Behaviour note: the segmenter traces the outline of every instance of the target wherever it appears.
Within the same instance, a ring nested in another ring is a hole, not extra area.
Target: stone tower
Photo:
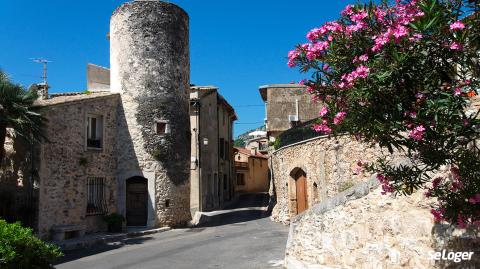
[[[148,227],[168,225],[180,225],[190,220],[189,201],[190,138],[188,109],[189,69],[189,18],[186,12],[174,4],[151,0],[126,2],[114,11],[110,23],[111,91],[120,93],[122,104],[118,112],[119,118],[117,144],[120,203],[119,212],[126,214],[128,226],[129,210],[134,213],[139,210],[129,203],[129,181],[133,190],[139,189],[142,177],[148,187]]]

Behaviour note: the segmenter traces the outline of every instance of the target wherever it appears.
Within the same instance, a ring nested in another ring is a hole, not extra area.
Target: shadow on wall
[[[451,269],[456,268],[480,268],[480,255],[477,254],[480,252],[480,239],[477,235],[479,234],[480,230],[478,227],[470,227],[465,230],[459,230],[445,224],[435,224],[432,229],[432,234],[434,238],[434,247],[435,251],[442,252],[443,250],[447,250],[447,256],[448,252],[465,253],[474,252],[470,260],[463,260],[459,263],[455,263],[454,261],[444,260],[436,261],[439,268]],[[460,231],[461,235],[457,236]]]

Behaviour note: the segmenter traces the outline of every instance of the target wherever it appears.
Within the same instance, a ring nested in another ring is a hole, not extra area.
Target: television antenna
[[[42,77],[44,85],[48,85],[47,82],[47,64],[53,62],[43,58],[32,58],[30,59],[34,62],[43,64],[43,75]]]

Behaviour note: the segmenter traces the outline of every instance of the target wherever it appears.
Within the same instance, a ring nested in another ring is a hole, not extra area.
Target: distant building
[[[266,106],[266,112],[265,121],[267,134],[269,141],[273,141],[283,132],[298,124],[314,119],[318,117],[318,113],[322,104],[313,102],[310,94],[306,93],[306,87],[298,84],[272,84],[270,85],[261,86],[259,89],[260,94]]]
[[[211,86],[193,86],[190,91],[190,107],[191,143],[191,190],[190,197],[192,214],[198,211],[208,211],[223,208],[224,202],[232,200],[234,194],[234,181],[235,177],[233,155],[233,122],[238,119],[234,110],[230,104],[219,94],[218,88]]]
[[[235,159],[236,181],[236,192],[269,192],[268,163],[268,157],[265,155],[258,152],[256,148],[248,149],[235,147]]]
[[[268,152],[268,145],[269,143],[268,138],[265,133],[265,135],[263,136],[252,138],[250,139],[245,142],[245,148],[249,150],[256,150],[260,153],[263,154],[267,154]]]

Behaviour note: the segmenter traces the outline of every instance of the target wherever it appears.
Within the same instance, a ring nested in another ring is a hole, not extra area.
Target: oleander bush
[[[314,100],[321,102],[325,105],[319,112],[320,119],[313,126],[314,131],[334,135],[346,131],[359,140],[378,143],[381,147],[393,152],[399,150],[410,160],[401,165],[394,165],[384,159],[365,165],[367,169],[378,174],[377,179],[382,182],[383,192],[408,195],[419,189],[425,189],[425,196],[437,198],[431,211],[437,221],[446,221],[463,227],[467,224],[480,224],[480,152],[477,144],[480,129],[479,112],[471,107],[472,98],[476,97],[480,84],[479,78],[480,70],[480,31],[479,0],[399,0],[395,1],[377,1],[366,4],[349,5],[342,11],[339,19],[312,30],[307,34],[308,43],[298,46],[288,54],[288,65],[310,75],[311,79],[303,81]],[[440,170],[450,169],[450,175],[442,177],[434,176]]]

